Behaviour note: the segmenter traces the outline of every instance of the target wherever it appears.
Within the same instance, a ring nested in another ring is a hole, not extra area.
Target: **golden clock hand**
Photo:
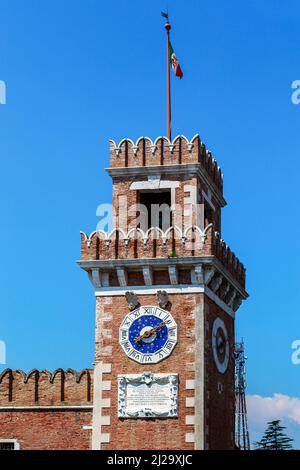
[[[147,331],[142,335],[135,338],[134,341],[137,342],[141,341],[142,339],[147,338],[149,337],[160,329],[164,327],[165,326],[165,322],[163,322],[161,323],[155,327]]]

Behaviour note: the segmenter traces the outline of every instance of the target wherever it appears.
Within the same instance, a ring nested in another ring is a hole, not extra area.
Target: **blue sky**
[[[160,12],[166,5],[165,1],[118,0],[111,2],[92,0],[1,0],[0,77],[7,85],[7,104],[0,106],[0,200],[1,222],[0,303],[0,337],[7,345],[7,367],[24,369],[70,367],[79,369],[93,365],[94,299],[91,285],[75,263],[79,256],[79,230],[92,231],[97,224],[96,205],[111,201],[111,182],[104,171],[109,159],[108,140],[147,135],[153,138],[165,133],[165,33]],[[168,1],[172,24],[172,42],[184,72],[184,80],[172,80],[173,106],[173,133],[191,137],[198,132],[218,161],[224,173],[224,193],[229,205],[223,210],[223,237],[247,267],[247,289],[251,296],[237,314],[237,338],[244,337],[248,356],[248,393],[269,397],[276,393],[299,398],[300,367],[291,364],[291,342],[300,338],[298,294],[300,286],[299,277],[299,146],[300,107],[291,103],[292,81],[299,79],[300,17],[297,1],[252,0]]]

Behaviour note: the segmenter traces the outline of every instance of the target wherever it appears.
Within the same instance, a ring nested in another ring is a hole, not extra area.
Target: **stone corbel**
[[[229,292],[227,296],[227,305],[231,308],[233,308],[233,304],[237,294],[236,290],[233,287]]]
[[[145,285],[149,286],[153,285],[153,275],[152,268],[150,267],[143,267],[143,274]]]
[[[177,267],[175,266],[169,266],[168,269],[169,274],[170,282],[172,285],[177,285],[178,283],[178,278]]]
[[[216,293],[220,287],[222,283],[223,279],[223,276],[221,274],[214,277],[211,282],[211,288],[214,293]]]
[[[200,265],[198,265],[193,268],[191,276],[192,276],[192,283],[195,284],[204,284],[204,272],[202,264]]]
[[[214,267],[210,267],[206,269],[205,268],[204,278],[204,282],[207,286],[212,279],[215,273],[215,269]]]
[[[127,273],[125,269],[123,268],[117,268],[117,275],[119,283],[120,286],[125,287],[127,286]]]
[[[241,296],[239,295],[237,295],[234,300],[233,305],[233,310],[236,311],[238,310],[242,303],[242,299],[243,300]]]
[[[101,278],[101,273],[99,269],[92,269],[91,274],[91,279],[93,284],[95,288],[100,288],[102,287]]]
[[[229,291],[231,286],[229,282],[227,281],[221,285],[220,289],[219,290],[219,296],[221,300],[224,300],[226,297]]]

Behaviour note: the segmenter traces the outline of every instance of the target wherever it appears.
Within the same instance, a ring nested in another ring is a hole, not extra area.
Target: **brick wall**
[[[219,307],[214,303],[210,299],[206,298],[205,303],[205,419],[206,445],[208,449],[234,449],[234,363],[233,358],[234,336],[234,320]],[[213,322],[218,317],[224,321],[228,333],[230,349],[228,369],[225,374],[220,373],[217,368],[213,359],[212,342],[212,332]]]
[[[43,410],[39,411],[0,411],[0,439],[16,439],[20,444],[20,450],[87,450],[90,448],[91,436],[91,431],[83,429],[83,426],[87,426],[91,425],[92,419],[92,410],[72,410],[66,411]]]

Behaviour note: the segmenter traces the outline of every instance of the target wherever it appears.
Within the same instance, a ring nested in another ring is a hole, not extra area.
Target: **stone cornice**
[[[97,260],[87,261],[78,260],[77,262],[82,269],[91,273],[93,269],[106,271],[122,269],[134,271],[143,271],[144,267],[151,268],[153,271],[162,269],[169,270],[170,267],[175,267],[185,269],[195,269],[196,266],[202,265],[213,268],[214,272],[218,273],[223,276],[233,288],[238,292],[242,299],[248,298],[248,294],[215,256],[211,255],[212,256],[191,257],[169,258],[158,258],[136,259]],[[200,283],[196,282],[195,285]]]

